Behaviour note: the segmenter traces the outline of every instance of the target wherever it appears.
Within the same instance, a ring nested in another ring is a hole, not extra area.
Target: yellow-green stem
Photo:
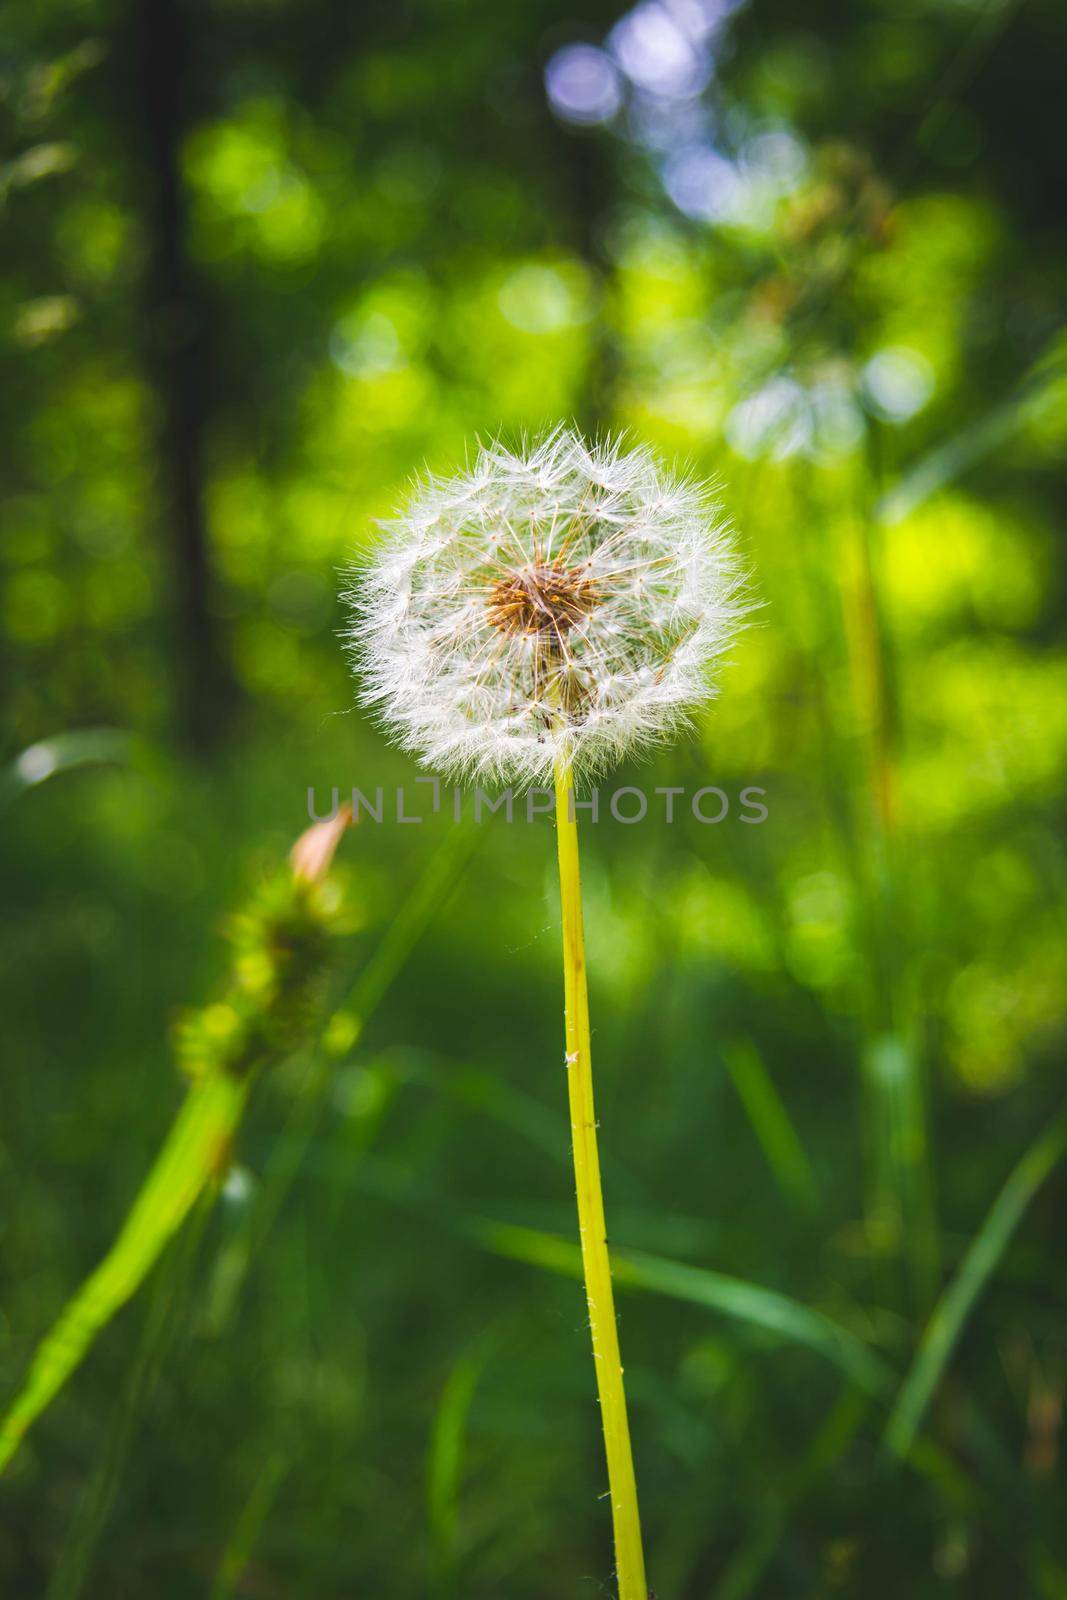
[[[582,1259],[605,1446],[612,1512],[619,1600],[648,1600],[636,1489],[614,1304],[597,1145],[591,1066],[590,1032],[577,831],[569,764],[562,762],[556,768],[556,811],[565,983],[565,1021],[567,1072]]]

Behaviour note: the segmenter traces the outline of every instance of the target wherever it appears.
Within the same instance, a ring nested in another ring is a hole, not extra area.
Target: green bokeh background
[[[587,826],[584,865],[604,1175],[614,1243],[777,1290],[836,1318],[904,1376],[934,1306],[1014,1166],[1064,1102],[1063,776],[1067,758],[1062,452],[1067,437],[1062,76],[1067,20],[1057,0],[859,0],[847,7],[747,0],[697,38],[692,10],[603,0],[331,5],[322,0],[44,0],[0,11],[0,412],[5,1060],[0,1095],[0,1396],[14,1393],[36,1341],[109,1243],[181,1100],[169,1034],[179,1008],[210,995],[226,962],[219,926],[279,864],[306,821],[306,789],[408,785],[417,774],[358,713],[339,643],[338,569],[367,550],[413,470],[455,467],[474,436],[518,438],[563,418],[632,435],[719,482],[761,602],[695,735],[617,782],[722,787],[734,801],[724,822]],[[552,825],[497,821],[478,828],[453,886],[354,1050],[337,1062],[323,1119],[269,1232],[246,1249],[292,1108],[299,1061],[259,1084],[226,1190],[109,1329],[0,1483],[0,1592],[6,1597],[542,1600],[613,1593],[601,1449],[580,1286],[493,1247],[486,1221],[573,1239]],[[1067,1371],[1067,1191],[1056,1172],[1037,1192],[963,1326],[908,1462],[886,1466],[886,1402],[857,1393],[831,1361],[749,1321],[636,1289],[619,1297],[651,1579],[660,1600],[1067,1596],[1060,1416]],[[342,846],[353,972],[367,960],[451,833],[432,815],[417,827],[364,823]],[[575,42],[597,48],[614,115],[579,126],[545,94]],[[696,62],[686,92],[647,92],[673,28]],[[747,784],[766,789],[767,822],[744,826],[736,799]]]

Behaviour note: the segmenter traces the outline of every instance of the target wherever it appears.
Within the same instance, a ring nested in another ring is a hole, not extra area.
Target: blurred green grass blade
[[[211,1600],[230,1600],[250,1560],[260,1533],[285,1480],[290,1464],[289,1458],[283,1450],[275,1449],[266,1459],[244,1504],[222,1556],[211,1594]]]
[[[360,1031],[392,984],[431,920],[456,884],[480,837],[477,829],[451,827],[387,929],[381,941],[349,989],[343,1008],[353,1013]]]
[[[875,1181],[868,1221],[868,1232],[887,1269],[899,1253],[910,1263],[913,1289],[921,1318],[934,1302],[940,1281],[940,1239],[937,1226],[922,1064],[911,1041],[898,1031],[873,1034],[863,1045],[861,1060],[865,1079],[871,1094],[872,1129],[870,1133]]]
[[[876,520],[891,527],[903,520],[941,490],[957,480],[1001,444],[1008,441],[1022,426],[1027,413],[1024,403],[1018,397],[992,410],[964,431],[931,451],[906,472],[887,492],[875,507]]]
[[[433,1589],[442,1599],[454,1593],[457,1563],[458,1504],[467,1421],[476,1388],[489,1354],[488,1343],[483,1340],[455,1363],[448,1377],[434,1418],[427,1464],[427,1500],[433,1559]]]
[[[937,446],[906,471],[875,505],[875,518],[884,525],[893,527],[1015,435],[1062,400],[1060,389],[1067,367],[1067,347],[1061,335],[1052,340],[1045,358],[1033,368],[1012,397],[993,407],[969,427]]]
[[[426,1053],[407,1050],[403,1052],[391,1052],[388,1058],[389,1067],[404,1081],[424,1087],[449,1100],[466,1113],[473,1113],[493,1120],[569,1170],[568,1129],[562,1116],[532,1095],[514,1087],[496,1071],[488,1071],[466,1063],[455,1064],[442,1057],[429,1057]]]
[[[656,1293],[713,1310],[734,1321],[758,1327],[816,1351],[849,1375],[865,1393],[885,1399],[892,1391],[898,1375],[865,1341],[829,1316],[786,1295],[744,1280],[645,1252],[612,1247],[612,1275],[618,1287]],[[545,1230],[483,1217],[451,1207],[444,1198],[415,1184],[409,1171],[397,1165],[364,1162],[356,1179],[363,1189],[393,1203],[416,1208],[495,1254],[575,1279],[583,1277],[579,1243]]]
[[[464,1063],[458,1065],[441,1056],[424,1051],[407,1049],[387,1052],[382,1058],[383,1067],[403,1082],[419,1085],[450,1100],[464,1111],[490,1118],[570,1172],[569,1129],[561,1111],[508,1083],[501,1074]],[[613,1201],[613,1216],[619,1232],[638,1246],[670,1254],[705,1254],[719,1242],[721,1229],[707,1218],[669,1211],[650,1203],[633,1172],[606,1149],[601,1156],[602,1174],[611,1176],[616,1193],[627,1197]]]
[[[956,1274],[943,1293],[930,1318],[914,1360],[898,1394],[885,1429],[884,1444],[895,1456],[906,1457],[912,1448],[926,1410],[943,1375],[973,1307],[997,1267],[1030,1202],[1067,1149],[1067,1108],[1036,1138],[1013,1169],[967,1251]]]
[[[87,1352],[98,1332],[134,1294],[224,1157],[241,1114],[249,1084],[219,1073],[190,1089],[167,1138],[109,1253],[67,1304],[37,1350],[23,1386],[0,1423],[0,1472],[7,1465],[29,1427],[54,1399]]]
[[[114,1410],[111,1423],[61,1549],[44,1600],[75,1600],[82,1594],[90,1572],[94,1552],[114,1504],[123,1471],[145,1409],[150,1402],[172,1344],[210,1205],[202,1194],[190,1225],[180,1232],[167,1251],[149,1305],[135,1357],[123,1379],[122,1393]]]
[[[883,1396],[891,1387],[894,1377],[891,1368],[857,1336],[830,1317],[779,1292],[737,1278],[641,1252],[612,1250],[612,1275],[619,1288],[647,1291],[703,1307],[733,1320],[755,1326],[813,1350],[847,1373],[866,1393]],[[472,1218],[467,1228],[479,1242],[500,1255],[570,1277],[582,1277],[580,1246],[565,1238],[529,1228]]]
[[[0,801],[11,801],[26,790],[42,783],[54,776],[82,766],[103,763],[123,763],[129,759],[133,740],[123,729],[97,728],[60,733],[26,748],[0,771]]]
[[[806,1494],[829,1475],[849,1447],[868,1413],[871,1400],[850,1383],[843,1390],[780,1498],[772,1499],[761,1508],[749,1535],[712,1592],[711,1600],[747,1600],[762,1580],[786,1533],[790,1515],[796,1511]]]
[[[762,1058],[748,1042],[739,1041],[723,1049],[723,1058],[767,1162],[784,1196],[812,1210],[818,1204],[818,1194],[814,1173],[787,1109]]]

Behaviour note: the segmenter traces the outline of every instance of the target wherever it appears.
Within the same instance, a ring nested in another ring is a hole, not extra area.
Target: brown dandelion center
[[[489,621],[506,633],[559,637],[578,624],[594,610],[599,601],[597,587],[584,568],[567,568],[558,561],[550,565],[533,564],[512,571],[494,585],[488,599]]]

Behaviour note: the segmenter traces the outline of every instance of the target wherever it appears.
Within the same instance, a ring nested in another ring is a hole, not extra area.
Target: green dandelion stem
[[[590,1030],[577,831],[569,764],[563,760],[556,767],[556,809],[565,983],[565,1022],[568,1086],[582,1259],[605,1446],[613,1523],[619,1600],[648,1600],[637,1495],[613,1294],[598,1152],[592,1078]]]

